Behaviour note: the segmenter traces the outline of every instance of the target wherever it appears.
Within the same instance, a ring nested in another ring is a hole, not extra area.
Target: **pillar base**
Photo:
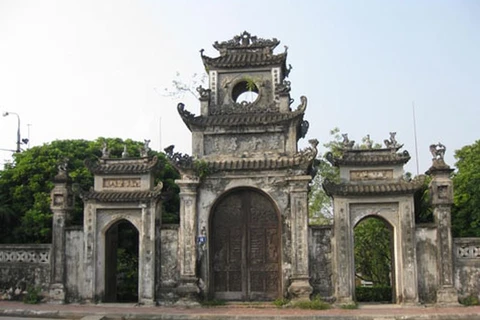
[[[199,297],[199,293],[200,291],[197,285],[198,278],[194,277],[186,277],[180,279],[180,284],[175,291],[180,298],[175,304],[181,306],[196,306],[200,305],[198,301]]]
[[[455,288],[451,287],[445,287],[437,290],[436,303],[437,305],[444,306],[448,306],[459,305],[458,298],[458,294]]]
[[[49,290],[49,298],[48,302],[54,304],[64,304],[66,295],[65,290],[63,284],[59,283],[55,283],[50,285]]]
[[[291,283],[288,289],[289,294],[291,295],[291,299],[294,300],[310,300],[310,295],[312,294],[313,290],[309,282],[309,277],[307,276],[297,276],[291,278]]]

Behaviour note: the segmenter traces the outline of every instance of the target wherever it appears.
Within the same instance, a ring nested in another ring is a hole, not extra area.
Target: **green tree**
[[[454,190],[454,205],[452,209],[452,232],[454,236],[461,237],[480,237],[480,140],[478,140],[471,145],[468,145],[456,151],[455,154],[457,171],[453,178]]]
[[[356,276],[364,280],[371,281],[376,286],[391,286],[390,280],[391,264],[391,230],[388,229],[385,222],[377,218],[368,218],[358,223],[354,232],[354,247]]]
[[[0,220],[8,223],[1,226],[2,235],[0,239],[1,243],[47,243],[51,241],[51,229],[50,192],[53,187],[53,179],[58,171],[57,166],[64,159],[68,159],[68,168],[72,183],[77,184],[82,190],[88,190],[93,184],[93,177],[84,164],[85,159],[93,160],[101,156],[102,143],[107,142],[112,157],[120,157],[125,144],[130,156],[138,156],[143,143],[127,139],[98,138],[94,141],[80,140],[59,140],[29,149],[21,153],[14,154],[14,162],[6,164],[4,168],[0,173]],[[155,180],[163,180],[165,192],[170,193],[173,198],[164,204],[165,222],[173,222],[178,219],[178,188],[173,181],[179,176],[167,162],[164,154],[150,151],[151,155],[157,155],[159,159]],[[83,203],[77,196],[73,215],[73,223],[80,225],[83,221]]]

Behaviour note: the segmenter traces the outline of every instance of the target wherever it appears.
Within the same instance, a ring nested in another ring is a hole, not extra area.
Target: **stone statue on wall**
[[[446,149],[445,145],[444,145],[439,142],[438,144],[431,144],[429,148],[431,153],[433,157],[432,160],[443,160]]]
[[[102,157],[100,158],[109,158],[110,156],[110,151],[108,149],[107,142],[105,141],[103,142],[102,153]]]
[[[366,144],[367,149],[372,149],[372,144],[373,144],[369,134],[367,134],[366,137],[365,142],[365,146]]]
[[[199,95],[199,99],[202,100],[206,100],[210,99],[211,91],[212,90],[208,89],[203,88],[201,85],[197,87],[196,90],[197,91]]]
[[[355,141],[354,140],[350,141],[348,137],[348,133],[344,133],[346,134],[342,134],[343,139],[342,144],[344,149],[352,149],[355,143]]]
[[[126,145],[124,145],[123,151],[121,155],[123,159],[124,158],[128,158],[129,156]]]
[[[144,144],[142,148],[140,150],[140,156],[143,157],[148,157],[148,151],[150,150],[149,146],[150,140],[144,139]]]
[[[395,137],[396,136],[396,132],[390,132],[390,138],[387,140],[386,138],[384,141],[386,148],[390,148],[392,149],[397,147],[398,145],[398,143]]]

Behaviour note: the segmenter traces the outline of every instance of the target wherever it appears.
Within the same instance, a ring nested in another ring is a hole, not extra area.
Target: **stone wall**
[[[480,238],[454,238],[454,283],[460,299],[467,297],[471,295],[476,296],[480,299]]]
[[[309,226],[309,261],[310,283],[313,288],[313,295],[320,295],[323,299],[328,300],[332,298],[333,293],[332,280],[331,249],[332,225],[327,225],[325,226]]]
[[[160,304],[170,303],[178,298],[175,293],[175,289],[178,285],[179,271],[177,264],[178,246],[178,225],[163,225],[160,234],[160,253],[159,257],[160,263],[156,268],[160,268],[158,285],[157,290],[157,299]]]
[[[44,294],[48,291],[48,287],[50,283],[50,256],[51,244],[5,244],[0,246],[0,290],[1,298],[6,299],[11,299],[17,297],[29,286],[33,286],[41,289]]]
[[[83,261],[84,247],[84,233],[82,227],[72,227],[66,230],[65,241],[65,259],[66,277],[65,281],[67,302],[80,302],[83,298],[83,284],[85,280],[84,275],[84,265]]]
[[[420,224],[416,226],[416,245],[417,257],[418,287],[419,301],[422,303],[434,303],[436,300],[436,294],[438,285],[437,264],[437,232],[434,224]]]

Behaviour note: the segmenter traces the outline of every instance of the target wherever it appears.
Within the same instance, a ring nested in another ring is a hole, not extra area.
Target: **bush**
[[[23,302],[27,304],[35,304],[39,303],[42,299],[41,292],[41,288],[32,286],[28,286],[27,288],[27,292],[23,298]]]
[[[360,302],[392,302],[392,287],[388,286],[375,286],[373,287],[356,287],[355,292],[356,296],[356,300]]]
[[[480,305],[480,302],[478,297],[474,295],[470,295],[462,299],[460,299],[460,303],[466,306],[471,306]]]

